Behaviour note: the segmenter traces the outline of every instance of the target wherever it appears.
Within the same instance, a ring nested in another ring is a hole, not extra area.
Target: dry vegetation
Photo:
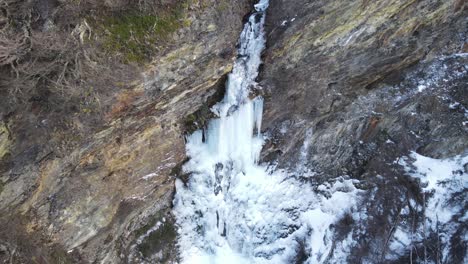
[[[116,91],[116,83],[129,83],[137,77],[138,68],[159,52],[162,45],[167,45],[170,34],[179,28],[183,22],[182,14],[187,3],[183,1],[140,0],[135,3],[122,0],[105,1],[83,0],[0,0],[0,96],[9,98],[0,108],[1,112],[8,112],[26,102],[33,100],[47,101],[48,108],[54,108],[65,103],[74,104],[82,112],[89,113],[95,111],[96,106],[100,106],[102,94],[107,98]]]
[[[80,79],[82,71],[83,54],[75,33],[51,27],[47,28],[48,21],[43,17],[30,1],[8,0],[2,0],[1,4],[2,18],[2,23],[0,31],[0,66],[2,71],[1,88],[8,90],[11,99],[17,99],[29,94],[33,94],[39,86],[46,85],[50,88],[65,91],[64,87],[74,87],[76,81]]]

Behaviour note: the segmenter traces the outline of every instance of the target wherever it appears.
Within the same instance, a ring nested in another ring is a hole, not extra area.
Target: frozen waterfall
[[[316,195],[310,187],[280,171],[268,173],[266,168],[257,164],[263,141],[260,131],[262,118],[263,102],[262,97],[250,98],[251,88],[257,86],[256,79],[261,61],[261,53],[264,48],[265,42],[263,27],[268,0],[260,0],[241,33],[237,60],[228,78],[225,97],[211,109],[219,117],[211,121],[205,131],[196,131],[187,138],[187,153],[190,159],[182,169],[191,175],[188,183],[177,180],[173,211],[177,221],[179,237],[178,245],[183,263],[290,263],[298,254],[302,247],[311,252],[310,261],[314,263],[322,262],[332,247],[327,228],[353,205],[357,192],[351,181],[343,180],[331,185],[322,187],[324,193],[328,192],[327,198]]]

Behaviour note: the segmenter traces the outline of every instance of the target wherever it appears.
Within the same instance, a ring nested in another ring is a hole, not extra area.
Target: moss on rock
[[[159,257],[159,261],[164,263],[173,255],[172,252],[175,248],[175,244],[177,233],[173,221],[172,217],[165,217],[162,213],[158,213],[151,218],[146,225],[142,227],[136,231],[136,237],[143,237],[143,240],[138,244],[137,248],[145,258],[149,258],[156,253],[161,252],[161,254]]]
[[[50,255],[51,261],[52,263],[63,264],[70,264],[75,263],[75,260],[72,260],[72,259],[67,253],[64,249],[56,247],[57,248],[53,248]]]
[[[185,17],[187,6],[185,1],[181,3],[176,4],[167,10],[157,13],[143,13],[137,10],[131,11],[127,11],[115,14],[110,14],[93,22],[98,37],[103,36],[102,42],[103,48],[107,53],[120,56],[124,63],[130,62],[143,63],[146,59],[153,55],[159,50],[158,46],[164,45],[170,41],[170,35],[179,29],[187,25]]]

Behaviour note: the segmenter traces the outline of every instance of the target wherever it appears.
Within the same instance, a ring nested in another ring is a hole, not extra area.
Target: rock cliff
[[[124,1],[4,0],[0,2],[0,96],[0,259],[3,263],[175,263],[177,259],[177,234],[171,209],[175,177],[184,177],[180,167],[186,160],[184,135],[204,126],[211,114],[208,108],[222,97],[226,75],[231,69],[244,16],[251,12],[253,0]],[[304,183],[315,187],[344,178],[358,181],[357,187],[365,192],[355,213],[364,217],[345,216],[331,229],[335,243],[328,259],[329,263],[397,263],[420,262],[424,259],[439,263],[463,263],[467,259],[466,216],[458,214],[434,229],[425,225],[427,201],[433,196],[419,180],[409,176],[408,166],[420,155],[442,160],[466,154],[468,147],[468,49],[467,4],[462,0],[437,1],[389,0],[271,0],[266,23],[267,45],[259,78],[260,90],[265,99],[263,133],[267,138],[262,151],[262,162],[300,175],[300,169],[307,167],[314,176],[301,178]],[[467,211],[466,185],[449,197],[452,204]],[[338,260],[334,254],[349,237],[352,242],[344,259]],[[401,233],[419,234],[409,247]],[[467,178],[467,163],[452,174]],[[296,263],[308,259],[307,252],[299,250]]]
[[[175,172],[185,158],[184,134],[200,109],[209,101],[217,101],[225,76],[229,72],[236,54],[235,47],[244,17],[251,9],[251,1],[141,1],[137,4],[129,1],[2,1],[2,48],[16,48],[5,40],[14,35],[25,48],[14,50],[4,56],[9,60],[2,64],[2,98],[0,128],[0,226],[0,262],[27,263],[111,263],[170,262],[175,260],[175,230],[170,212]],[[163,231],[151,232],[156,224],[163,225]]]
[[[398,239],[395,230],[401,229],[416,233],[426,222],[423,212],[430,193],[423,191],[423,184],[408,176],[398,160],[414,151],[421,155],[439,159],[446,159],[465,154],[468,149],[467,105],[467,7],[464,1],[279,1],[272,1],[267,18],[268,47],[265,53],[261,80],[266,99],[264,118],[264,129],[269,138],[263,152],[264,160],[274,162],[278,167],[294,171],[303,163],[314,171],[314,176],[303,180],[315,186],[339,177],[355,179],[368,194],[361,202],[359,213],[366,216],[359,219],[347,217],[336,229],[334,240],[337,245],[349,236],[357,243],[350,247],[347,263],[396,263],[421,262],[423,254],[428,261],[458,263],[466,262],[466,227],[457,226],[464,222],[462,215],[454,216],[447,225],[458,230],[453,233],[438,234],[439,230],[427,229],[423,239],[414,242],[414,251],[406,250],[399,252],[390,245]],[[468,205],[466,198],[455,202],[463,209]],[[467,172],[466,168],[459,172],[466,178]],[[466,185],[458,191],[466,192]]]

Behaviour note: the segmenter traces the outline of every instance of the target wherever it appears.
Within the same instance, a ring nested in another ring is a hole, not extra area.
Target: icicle
[[[263,108],[263,98],[259,97],[258,97],[254,100],[254,104],[255,122],[255,126],[257,130],[257,137],[260,137],[262,120]]]

